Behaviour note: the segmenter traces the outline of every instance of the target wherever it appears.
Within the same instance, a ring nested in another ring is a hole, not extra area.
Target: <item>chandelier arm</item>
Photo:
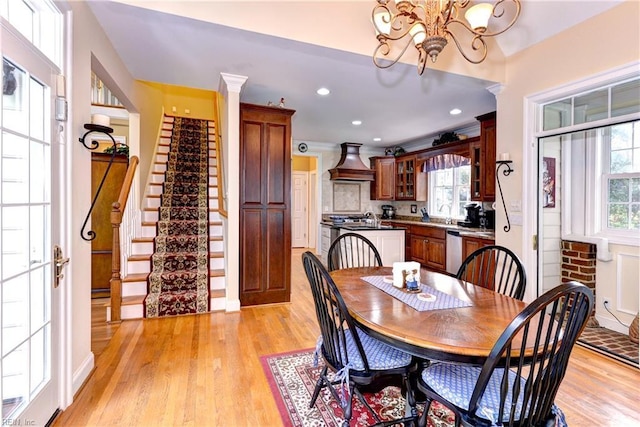
[[[373,56],[373,61],[375,65],[379,68],[388,68],[397,63],[404,54],[408,48],[412,44],[412,40],[410,37],[404,47],[394,59],[385,57],[390,53],[390,48],[388,43],[384,39],[380,40],[380,44],[375,48]],[[391,62],[388,64],[379,61],[384,60]],[[379,57],[380,54],[385,58]]]
[[[474,64],[478,64],[485,60],[487,56],[488,50],[485,40],[481,36],[477,35],[472,39],[471,46],[474,51],[481,51],[481,57],[476,60],[471,58],[465,51],[459,41],[454,34],[447,30],[447,32],[450,36],[450,37],[454,42],[460,53],[467,61]]]

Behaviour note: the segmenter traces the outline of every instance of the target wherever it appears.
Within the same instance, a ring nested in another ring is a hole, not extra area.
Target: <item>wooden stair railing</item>
[[[225,184],[223,153],[222,149],[220,127],[219,128],[220,120],[219,105],[220,99],[220,95],[217,95],[214,105],[215,123],[215,136],[216,156],[217,178],[217,185],[218,191],[217,195],[218,203],[218,208],[220,216],[224,218],[228,217],[224,195],[226,189]]]
[[[130,191],[132,185],[139,160],[138,156],[132,156],[129,160],[129,164],[117,202],[113,202],[110,218],[113,236],[112,245],[112,274],[110,282],[110,318],[111,322],[121,322],[121,316],[122,291],[121,262],[120,228]]]

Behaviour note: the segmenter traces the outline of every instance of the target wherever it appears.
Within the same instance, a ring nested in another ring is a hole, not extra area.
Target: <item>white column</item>
[[[224,175],[224,188],[218,190],[223,192],[225,206],[228,216],[223,222],[224,234],[225,256],[226,297],[226,311],[240,311],[239,288],[239,243],[240,239],[239,230],[239,210],[240,188],[239,184],[240,170],[239,148],[240,142],[240,91],[248,77],[236,75],[221,73],[220,90],[224,103],[220,108],[221,118],[220,128],[221,132]]]

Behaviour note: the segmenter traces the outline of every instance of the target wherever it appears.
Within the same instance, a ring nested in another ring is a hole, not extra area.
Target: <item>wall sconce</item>
[[[509,217],[504,198],[500,182],[499,173],[502,167],[504,170],[502,171],[504,176],[508,176],[514,171],[510,164],[514,163],[509,159],[509,153],[501,153],[500,160],[496,161],[497,166],[496,173],[496,177],[498,185],[500,196],[502,202],[506,217],[507,223],[503,228],[504,232],[509,232],[511,228]]]
[[[87,231],[85,236],[85,228],[90,217],[107,176],[114,160],[117,150],[117,144],[115,140],[112,136],[113,128],[109,127],[109,117],[102,115],[96,114],[92,116],[92,123],[88,124],[84,124],[84,128],[87,130],[82,137],[79,138],[79,142],[86,148],[89,150],[96,150],[100,144],[95,140],[91,140],[89,145],[87,145],[86,139],[89,134],[94,133],[101,133],[107,135],[111,140],[113,144],[113,150],[107,167],[95,194],[91,206],[83,223],[80,234],[85,241],[93,241],[96,237],[96,233],[92,230]]]

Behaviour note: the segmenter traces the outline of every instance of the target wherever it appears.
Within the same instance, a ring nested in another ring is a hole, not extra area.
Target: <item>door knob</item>
[[[54,245],[53,252],[53,260],[55,272],[54,277],[54,288],[58,287],[61,279],[64,277],[62,271],[64,267],[70,260],[68,257],[64,259],[62,249],[59,245]]]

